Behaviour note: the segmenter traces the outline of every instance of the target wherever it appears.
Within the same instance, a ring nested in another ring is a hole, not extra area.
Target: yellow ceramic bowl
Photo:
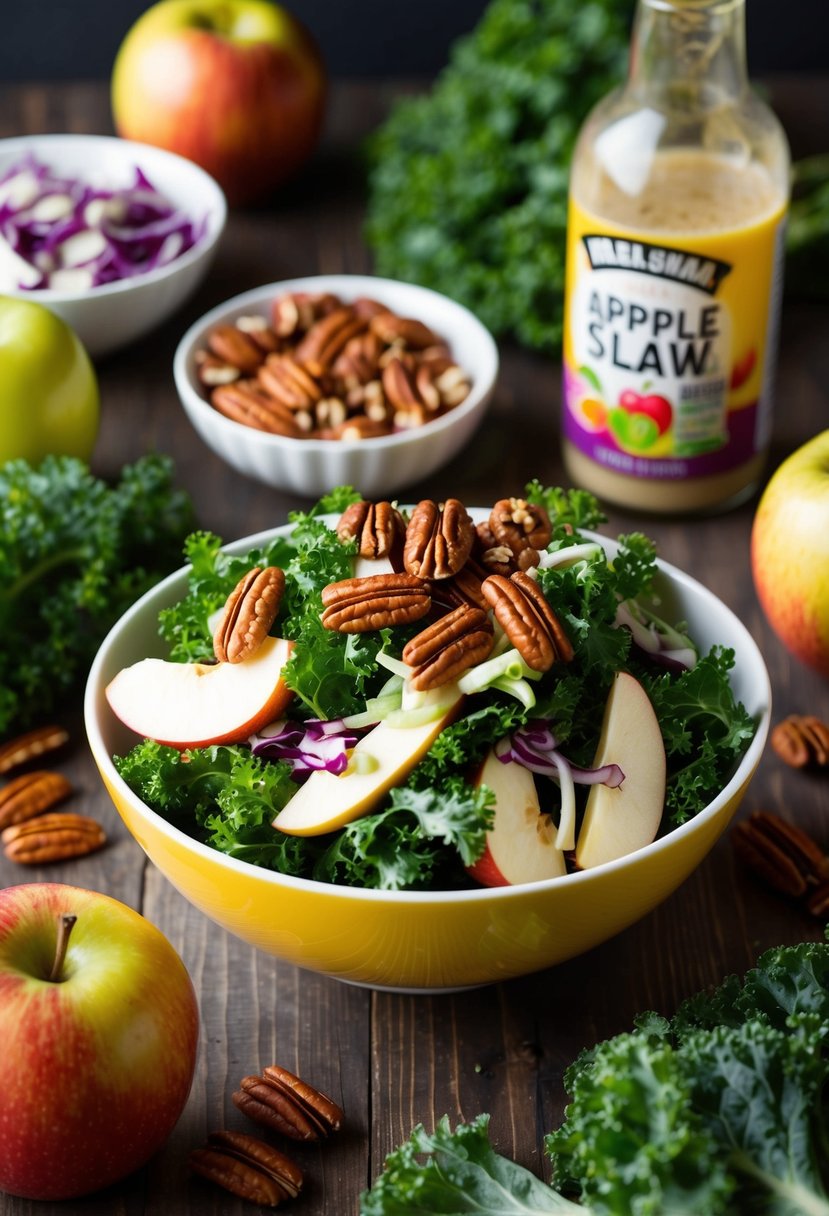
[[[734,689],[757,721],[757,734],[729,783],[700,815],[640,851],[592,870],[526,885],[460,892],[390,893],[341,887],[283,876],[230,858],[190,838],[147,807],[119,776],[110,758],[134,745],[135,738],[111,713],[103,691],[119,669],[149,655],[164,655],[157,633],[158,609],[179,600],[186,590],[186,570],[175,573],[138,601],[111,630],[92,665],[85,698],[86,727],[92,752],[108,790],[129,831],[170,882],[209,918],[253,946],[300,966],[347,982],[401,991],[451,990],[504,980],[554,965],[588,950],[634,923],[672,893],[703,860],[731,819],[759,762],[770,724],[770,686],[762,656],[745,627],[724,604],[700,584],[666,563],[660,563],[661,590],[666,619],[684,619],[702,650],[718,643],[735,649]],[[235,543],[230,549],[243,552],[274,535],[268,531]]]

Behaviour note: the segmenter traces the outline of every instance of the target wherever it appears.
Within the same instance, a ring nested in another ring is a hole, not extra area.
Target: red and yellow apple
[[[200,1019],[192,984],[179,955],[159,930],[134,910],[103,894],[61,884],[33,883],[0,890],[0,1190],[38,1201],[70,1199],[107,1186],[141,1167],[167,1140],[187,1101],[195,1066]]]
[[[755,588],[762,608],[769,623],[786,648],[802,662],[829,677],[829,429],[817,435],[786,458],[773,473],[760,499],[754,518],[751,537],[751,565]]]
[[[144,659],[120,671],[106,687],[106,696],[112,710],[122,722],[139,735],[173,747],[182,748],[241,742],[281,716],[293,695],[282,679],[282,672],[294,645],[283,638],[267,637],[253,653],[241,662],[208,664],[171,662],[155,658]]]
[[[656,394],[646,393],[640,394],[630,388],[620,393],[619,402],[620,407],[632,414],[641,414],[653,419],[660,435],[665,433],[671,425],[673,414],[671,403],[664,397]]]
[[[495,887],[531,882],[560,876],[566,873],[564,855],[556,846],[556,828],[549,816],[541,813],[535,781],[531,772],[517,762],[503,763],[491,750],[476,777],[475,786],[488,786],[495,794],[495,813],[492,828],[488,831],[484,853],[468,870],[469,875],[484,886]]]
[[[304,26],[285,9],[269,0],[161,0],[145,12],[130,29],[117,54],[112,76],[112,106],[116,131],[123,137],[155,145],[191,159],[216,178],[233,206],[261,200],[298,171],[313,152],[320,133],[325,110],[326,72],[317,46]]]

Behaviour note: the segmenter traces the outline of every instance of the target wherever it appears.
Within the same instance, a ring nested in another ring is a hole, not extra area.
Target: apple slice
[[[488,786],[495,794],[495,814],[492,828],[487,834],[485,853],[467,871],[474,880],[488,887],[513,885],[557,877],[566,873],[564,854],[555,846],[556,828],[549,816],[541,813],[535,782],[531,772],[516,762],[503,763],[490,750],[473,784]]]
[[[280,677],[294,644],[286,639],[268,637],[252,655],[240,663],[188,664],[148,658],[120,671],[106,688],[107,701],[118,718],[139,735],[179,748],[243,741],[283,713],[293,694]]]
[[[299,836],[321,835],[338,829],[371,811],[388,790],[402,781],[427,751],[440,733],[455,717],[464,699],[455,684],[439,689],[431,713],[426,705],[413,712],[417,725],[399,725],[399,717],[391,721],[384,720],[370,730],[354,747],[346,771],[336,775],[323,770],[314,771],[273,821],[274,827],[288,834]]]
[[[616,789],[601,784],[591,787],[576,847],[575,859],[579,868],[590,868],[630,853],[652,842],[658,832],[664,807],[666,776],[666,760],[663,740],[654,709],[642,685],[629,673],[617,673],[608,697],[594,767],[615,762],[624,774],[624,779]]]

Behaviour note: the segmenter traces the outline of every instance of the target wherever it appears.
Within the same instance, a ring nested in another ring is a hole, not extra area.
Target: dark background
[[[485,6],[485,0],[289,0],[286,6],[304,21],[318,40],[333,77],[431,76],[444,65],[451,40],[472,29]],[[0,47],[0,82],[108,78],[117,48],[133,21],[150,5],[144,0],[24,0],[16,5],[10,0],[0,0],[4,18]],[[824,0],[746,0],[749,62],[752,76],[794,71],[817,72],[829,70],[829,4]],[[572,0],[575,9],[582,0]]]

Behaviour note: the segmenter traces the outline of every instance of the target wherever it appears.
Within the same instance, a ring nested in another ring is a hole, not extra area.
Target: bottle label
[[[771,403],[770,384],[775,355],[784,209],[734,231],[677,238],[651,238],[610,225],[584,211],[571,198],[569,219],[563,398],[563,436],[596,463],[616,473],[639,478],[678,480],[727,472],[750,461],[769,441]]]

